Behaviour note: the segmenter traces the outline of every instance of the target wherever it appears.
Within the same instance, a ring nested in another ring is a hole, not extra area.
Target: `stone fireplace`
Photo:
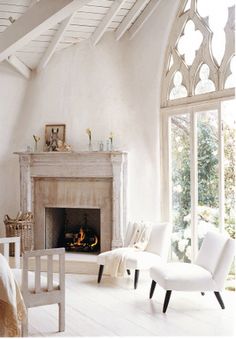
[[[86,214],[89,221],[92,217],[89,217],[89,211],[96,211],[99,220],[95,222],[95,230],[98,234],[99,240],[99,250],[103,252],[123,245],[124,232],[126,227],[126,198],[127,176],[127,154],[124,152],[77,152],[70,153],[54,152],[44,152],[40,153],[18,153],[20,162],[20,199],[22,211],[32,211],[35,219],[34,232],[34,248],[37,249],[54,247],[58,247],[61,243],[59,239],[63,232],[68,235],[72,228],[76,228],[76,222],[70,224],[70,229],[62,229],[65,225],[65,217],[70,210],[78,216],[78,227],[81,223],[81,215]],[[74,229],[74,233],[78,232]]]

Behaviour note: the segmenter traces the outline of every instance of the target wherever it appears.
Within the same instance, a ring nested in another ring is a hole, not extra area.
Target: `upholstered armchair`
[[[124,248],[120,248],[120,253],[124,255],[125,259],[125,264],[127,272],[130,276],[132,270],[134,270],[134,289],[136,289],[138,284],[139,274],[140,270],[148,270],[152,266],[162,261],[166,261],[168,256],[170,236],[171,232],[171,225],[168,223],[159,223],[151,225],[151,231],[147,246],[144,251],[130,252],[126,252],[129,243],[132,236],[132,229],[134,224],[130,223],[127,231]],[[98,283],[100,283],[102,277],[104,266],[106,265],[107,259],[112,253],[114,251],[108,251],[102,253],[98,255],[97,262],[99,265],[98,279]]]
[[[152,282],[150,292],[150,298],[152,298],[157,283],[164,289],[166,290],[166,294],[163,307],[163,313],[166,312],[172,291],[200,291],[204,296],[204,292],[213,291],[222,309],[225,308],[223,301],[220,294],[224,287],[224,283],[230,268],[235,252],[235,241],[227,236],[213,232],[208,232],[204,239],[195,262],[193,263],[170,263],[159,265],[154,265],[150,270],[150,275]]]

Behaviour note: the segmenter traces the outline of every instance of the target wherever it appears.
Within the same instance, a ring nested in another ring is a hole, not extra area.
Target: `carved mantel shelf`
[[[112,249],[123,245],[124,232],[127,222],[126,218],[127,210],[127,152],[118,151],[106,152],[93,151],[91,152],[82,151],[79,152],[14,152],[19,156],[20,166],[20,207],[22,211],[31,211],[35,214],[35,210],[37,196],[35,196],[35,182],[40,178],[53,178],[57,180],[95,179],[112,179]]]

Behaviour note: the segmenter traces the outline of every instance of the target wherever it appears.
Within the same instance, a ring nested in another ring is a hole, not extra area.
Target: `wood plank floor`
[[[97,277],[93,275],[66,274],[66,332],[58,333],[57,316],[57,304],[29,309],[29,336],[83,336],[87,337],[100,336],[215,336],[235,336],[235,292],[224,291],[222,295],[226,307],[225,311],[221,309],[213,293],[208,293],[204,296],[196,292],[173,292],[167,313],[163,315],[162,308],[165,291],[157,286],[152,301],[148,298],[151,280],[146,273],[142,273],[137,291],[133,289],[133,278],[127,276],[123,278],[113,278],[104,276],[99,286],[96,281]]]

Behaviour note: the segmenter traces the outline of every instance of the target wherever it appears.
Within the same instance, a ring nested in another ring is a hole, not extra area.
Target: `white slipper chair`
[[[125,253],[127,251],[127,247],[132,236],[132,228],[133,224],[129,224],[126,237],[124,251],[125,259],[125,264],[127,272],[130,276],[130,270],[134,270],[134,289],[136,289],[138,284],[139,272],[141,270],[148,270],[152,266],[162,261],[162,260],[166,261],[167,259],[169,248],[171,229],[171,225],[168,223],[159,223],[157,224],[151,224],[152,228],[149,240],[146,248],[144,251],[132,252]],[[97,262],[99,265],[98,279],[98,283],[100,283],[102,276],[104,267],[106,263],[107,256],[110,256],[113,251],[107,251],[99,254],[97,258]]]
[[[153,266],[150,270],[150,274],[152,281],[150,292],[150,298],[152,298],[157,283],[166,290],[166,294],[163,307],[163,313],[166,313],[172,290],[179,291],[201,291],[202,295],[207,291],[214,291],[217,299],[222,309],[225,309],[220,293],[224,286],[224,282],[226,278],[234,256],[235,246],[234,240],[229,238],[228,236],[213,232],[208,232],[204,239],[196,260],[194,264],[188,263],[168,263],[164,265]]]

